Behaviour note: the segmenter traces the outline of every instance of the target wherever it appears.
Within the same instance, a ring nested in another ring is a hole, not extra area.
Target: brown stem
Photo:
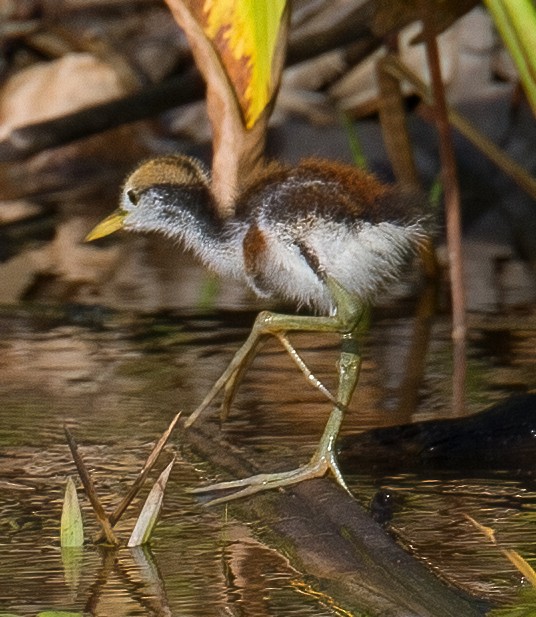
[[[143,486],[148,475],[156,463],[159,457],[161,452],[168,441],[182,413],[178,412],[175,416],[164,433],[161,436],[148,457],[142,469],[138,475],[127,493],[108,518],[112,526],[116,525],[132,501],[137,495]],[[102,531],[95,539],[95,543],[104,540],[104,535]]]
[[[460,195],[455,156],[441,71],[439,55],[430,7],[426,0],[422,0],[420,5],[422,12],[423,32],[434,100],[435,121],[439,137],[439,147],[445,198],[447,242],[450,273],[452,305],[452,337],[454,349],[453,366],[453,410],[455,415],[460,415],[463,411],[466,368],[466,315],[461,232]]]
[[[376,76],[380,93],[379,106],[380,123],[384,142],[397,180],[401,185],[410,189],[419,189],[420,185],[406,122],[405,105],[400,80],[384,69],[384,64],[389,61],[389,56],[378,60],[376,67]]]
[[[87,469],[83,460],[78,451],[78,446],[70,430],[65,425],[64,429],[65,435],[81,480],[87,495],[90,501],[96,516],[102,528],[105,537],[109,544],[117,546],[119,543],[114,533],[109,520],[99,499],[91,477]]]

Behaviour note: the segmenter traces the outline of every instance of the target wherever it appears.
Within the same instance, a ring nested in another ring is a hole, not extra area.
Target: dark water
[[[160,469],[177,453],[178,457],[167,491],[164,511],[149,552],[121,549],[115,554],[89,546],[78,553],[61,553],[57,535],[66,476],[76,474],[61,427],[67,423],[76,437],[106,507],[113,508],[139,470],[152,445],[179,408],[189,414],[200,401],[246,335],[254,314],[174,315],[146,316],[78,307],[54,309],[32,306],[4,309],[0,317],[0,395],[2,400],[0,434],[0,611],[24,616],[52,609],[97,615],[254,615],[345,615],[309,580],[304,580],[286,560],[256,539],[254,522],[251,527],[228,518],[225,508],[206,509],[184,490],[207,480],[205,466],[182,457],[177,439],[167,448]],[[465,520],[465,513],[494,528],[502,543],[536,562],[536,488],[531,480],[503,476],[487,478],[422,477],[410,474],[377,477],[363,473],[347,477],[358,499],[367,504],[380,487],[395,493],[398,499],[391,523],[393,531],[406,547],[451,581],[479,595],[509,604],[531,601],[517,597],[523,590],[523,579],[503,555]],[[410,310],[396,317],[389,311],[377,312],[364,342],[365,354],[361,382],[344,426],[345,433],[410,421],[451,417],[451,360],[448,318],[437,318],[432,322],[418,389],[405,387],[409,368],[420,375],[410,359],[416,324]],[[319,393],[309,387],[276,343],[269,344],[251,368],[224,429],[237,446],[248,446],[256,459],[269,465],[274,456],[292,468],[308,459],[323,428],[329,408]],[[520,315],[472,314],[467,387],[467,413],[472,413],[506,397],[535,387],[535,314],[526,308]],[[332,389],[338,339],[299,335],[293,339],[314,373]],[[127,540],[139,503],[118,527],[118,536]],[[86,500],[82,504],[89,534],[98,530]]]

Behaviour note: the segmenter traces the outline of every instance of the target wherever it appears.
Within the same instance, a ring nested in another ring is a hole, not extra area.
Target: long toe
[[[205,505],[215,505],[248,496],[259,492],[293,485],[306,480],[324,476],[330,467],[326,460],[312,462],[307,465],[288,472],[255,475],[244,479],[223,482],[188,490],[189,492],[198,494],[203,493],[209,493],[219,491],[234,491],[228,494],[206,502]]]

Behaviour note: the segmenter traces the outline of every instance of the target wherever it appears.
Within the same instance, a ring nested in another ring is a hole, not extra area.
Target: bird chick
[[[155,232],[177,241],[216,273],[241,280],[262,297],[279,299],[310,307],[318,313],[330,313],[336,308],[325,280],[328,276],[363,302],[372,300],[378,291],[397,278],[402,267],[426,236],[426,219],[414,196],[408,196],[382,184],[371,175],[352,166],[312,159],[293,167],[271,164],[254,178],[236,198],[234,217],[221,218],[211,191],[209,175],[196,160],[183,156],[168,156],[146,162],[127,179],[122,191],[120,208],[91,232],[89,241],[121,229],[137,232]]]
[[[120,229],[136,232],[153,232],[175,240],[216,273],[241,280],[261,297],[279,299],[312,308],[316,315],[286,315],[265,311],[259,314],[248,338],[185,425],[190,426],[222,390],[224,410],[229,409],[239,383],[262,343],[269,336],[276,336],[307,377],[333,401],[333,407],[318,447],[308,464],[288,472],[261,474],[244,479],[216,484],[195,491],[235,490],[231,494],[212,500],[213,504],[321,476],[330,470],[342,487],[347,488],[335,457],[335,442],[346,410],[357,384],[361,362],[357,340],[359,324],[364,308],[380,290],[399,277],[403,267],[427,236],[427,218],[423,213],[421,202],[379,182],[375,177],[353,166],[316,159],[305,160],[295,166],[269,164],[236,196],[234,216],[221,217],[211,188],[210,177],[201,164],[192,158],[178,155],[158,158],[142,164],[126,181],[121,194],[120,207],[91,232],[86,239],[93,240]],[[339,379],[337,395],[331,395],[310,372],[288,340],[287,333],[292,331],[335,332],[342,336],[342,349],[338,364]]]

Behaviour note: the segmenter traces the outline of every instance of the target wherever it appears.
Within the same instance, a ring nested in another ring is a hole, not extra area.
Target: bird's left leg
[[[289,340],[285,332],[273,331],[271,333],[281,344],[292,360],[303,374],[307,382],[322,393],[327,398],[332,402],[336,402],[336,398],[312,372]],[[220,420],[225,421],[228,417],[231,405],[243,376],[253,359],[254,355],[252,352],[249,356],[247,361],[243,360],[235,371],[230,376],[223,387],[224,395],[221,405]]]
[[[250,495],[261,491],[295,484],[304,480],[322,476],[331,471],[340,485],[348,490],[336,461],[335,444],[346,409],[350,401],[358,381],[361,363],[357,340],[361,310],[347,293],[334,282],[336,298],[341,301],[338,304],[339,314],[332,318],[329,330],[333,331],[335,324],[342,333],[342,347],[338,365],[339,381],[337,397],[318,447],[308,464],[288,472],[261,474],[239,480],[219,483],[193,490],[195,493],[237,489],[232,493],[208,502],[211,505]],[[301,329],[312,331],[328,331],[323,319],[316,329],[314,317],[307,324],[300,321]],[[297,325],[296,318],[291,318],[290,323]]]
[[[233,397],[234,393],[241,378],[255,356],[259,348],[268,334],[265,323],[269,320],[270,315],[267,311],[263,311],[257,317],[248,338],[236,353],[223,373],[214,384],[201,403],[184,423],[187,428],[192,425],[203,411],[207,408],[218,394],[223,390],[224,392],[224,404],[223,408],[225,413],[225,405],[229,405]]]
[[[358,321],[362,313],[361,307],[356,306],[354,298],[336,282],[330,279],[326,279],[326,283],[330,288],[336,301],[337,309],[337,316],[295,316],[263,311],[257,316],[251,331],[244,344],[236,353],[223,373],[215,383],[195,411],[190,415],[185,424],[186,428],[191,426],[199,416],[212,402],[217,395],[223,391],[224,395],[222,406],[222,417],[225,418],[242,377],[254,358],[260,346],[268,336],[274,336],[280,340],[284,347],[312,385],[316,387],[332,401],[333,397],[315,376],[311,372],[289,342],[286,336],[287,332],[296,331],[333,332],[342,332],[352,328],[351,324]]]

